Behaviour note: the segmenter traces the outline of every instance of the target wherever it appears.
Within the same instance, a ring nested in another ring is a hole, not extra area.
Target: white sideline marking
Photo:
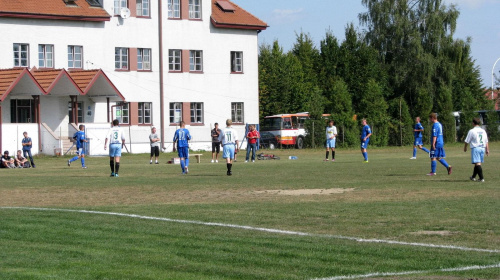
[[[476,270],[480,270],[494,268],[500,268],[500,263],[495,265],[483,266],[472,266],[464,267],[450,268],[435,270],[410,271],[404,272],[398,272],[376,273],[372,273],[361,275],[338,276],[326,278],[315,278],[310,280],[333,280],[356,279],[362,278],[379,277],[386,277],[397,276],[417,274],[423,274],[441,272],[454,272],[461,271]]]
[[[156,217],[146,216],[131,214],[111,212],[107,212],[84,210],[48,208],[17,207],[0,207],[0,209],[17,209],[30,210],[49,211],[68,212],[83,213],[96,214],[127,217],[149,220],[154,220],[179,223],[200,225],[221,227],[241,229],[271,233],[302,236],[330,238],[348,240],[359,242],[374,243],[380,243],[398,245],[435,248],[450,249],[455,250],[493,253],[500,253],[500,250],[463,247],[459,246],[443,245],[396,241],[391,240],[373,239],[367,239],[337,235],[317,234],[308,233],[295,231],[291,231],[267,228],[255,227],[231,224],[185,220]]]

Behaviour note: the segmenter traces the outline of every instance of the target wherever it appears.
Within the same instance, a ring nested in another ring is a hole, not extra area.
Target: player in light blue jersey
[[[369,143],[370,137],[372,134],[370,126],[367,124],[367,120],[363,118],[362,121],[363,128],[362,129],[360,138],[361,142],[361,151],[364,158],[364,162],[368,164],[368,160],[367,147]]]
[[[232,175],[232,168],[233,160],[235,156],[239,149],[238,145],[239,145],[238,135],[236,130],[232,128],[232,120],[227,118],[226,123],[227,127],[224,129],[220,135],[221,142],[223,149],[223,156],[226,160],[227,171],[227,175],[230,176]]]
[[[326,131],[326,151],[325,160],[323,161],[328,161],[329,152],[331,149],[332,153],[332,162],[336,161],[335,160],[335,149],[336,143],[337,129],[335,125],[334,127],[334,122],[335,121],[331,120],[329,122],[329,126],[327,126]]]
[[[119,177],[118,173],[119,173],[121,155],[122,149],[125,145],[125,138],[124,133],[119,125],[119,121],[120,120],[116,119],[112,121],[112,126],[107,133],[105,140],[104,149],[106,150],[109,139],[109,156],[111,173],[110,177]]]
[[[73,138],[76,144],[77,151],[76,152],[77,156],[73,157],[72,159],[68,160],[67,165],[70,166],[72,162],[78,160],[80,157],[81,161],[82,168],[87,168],[85,165],[85,156],[84,143],[87,142],[84,129],[85,129],[84,125],[80,124],[79,127],[79,131],[78,131],[74,134]]]
[[[178,155],[180,159],[181,168],[182,170],[182,174],[186,174],[190,171],[188,170],[189,162],[189,142],[187,141],[191,140],[191,136],[188,129],[185,128],[185,122],[181,120],[180,124],[180,128],[176,130],[173,140],[174,148],[174,152],[175,150],[175,146],[177,142],[177,147]]]
[[[452,173],[452,167],[446,162],[445,157],[446,157],[444,148],[444,144],[443,131],[442,124],[438,122],[437,115],[436,113],[431,113],[429,117],[430,122],[434,124],[432,125],[431,142],[431,148],[430,152],[431,164],[431,172],[426,175],[431,176],[436,175],[437,160],[444,166],[446,167],[449,175]]]
[[[482,164],[484,161],[484,154],[489,155],[489,147],[487,134],[485,130],[480,127],[481,123],[478,118],[473,118],[473,128],[469,131],[465,140],[464,152],[467,152],[467,147],[469,143],[471,150],[471,162],[474,166],[473,174],[469,179],[476,182],[476,175],[479,175],[479,182],[484,182],[483,170],[482,169]]]
[[[417,149],[417,147],[427,153],[431,152],[423,146],[422,137],[422,133],[424,130],[424,128],[420,122],[420,117],[416,117],[416,122],[413,132],[414,130],[414,138],[413,155],[414,156],[409,159],[416,159]]]

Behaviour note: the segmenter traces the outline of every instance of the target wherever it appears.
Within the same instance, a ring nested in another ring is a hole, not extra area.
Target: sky
[[[234,0],[230,0],[268,24],[268,28],[259,34],[259,44],[272,44],[276,39],[285,52],[290,50],[296,41],[296,34],[303,32],[309,34],[319,50],[319,42],[324,39],[328,29],[341,43],[344,39],[345,27],[352,22],[359,31],[364,29],[359,23],[358,15],[368,10],[361,4],[361,0]],[[494,64],[500,57],[500,0],[442,0],[445,5],[455,4],[460,13],[454,38],[466,40],[469,36],[472,40],[471,46],[472,57],[479,68],[484,87],[490,88],[492,84],[492,72]],[[493,71],[497,77],[500,77],[500,61],[499,60]],[[495,88],[500,86],[495,82]]]

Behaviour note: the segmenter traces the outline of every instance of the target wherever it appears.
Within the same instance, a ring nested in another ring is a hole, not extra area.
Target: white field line
[[[349,240],[358,242],[390,244],[397,245],[423,247],[447,249],[463,251],[471,251],[493,253],[500,253],[500,250],[490,249],[473,248],[449,245],[443,245],[423,243],[406,242],[380,239],[366,239],[339,235],[317,234],[301,232],[248,226],[220,223],[207,222],[188,220],[183,220],[157,217],[145,216],[133,214],[84,210],[67,209],[47,208],[19,207],[0,207],[0,209],[18,209],[27,210],[48,211],[69,212],[95,214],[127,217],[148,220],[154,220],[178,223],[191,224],[220,227],[240,229],[263,232],[290,235],[316,237],[322,237],[327,238]]]
[[[453,272],[473,270],[480,270],[494,268],[500,268],[500,263],[495,265],[483,266],[472,266],[464,267],[450,268],[435,270],[410,271],[402,272],[373,273],[358,275],[339,276],[324,278],[315,278],[310,280],[336,280],[357,279],[365,278],[380,277],[388,277],[408,275],[419,274],[424,274],[440,272]]]

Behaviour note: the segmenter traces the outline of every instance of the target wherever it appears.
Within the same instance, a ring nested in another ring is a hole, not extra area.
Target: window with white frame
[[[52,45],[39,44],[38,47],[38,55],[39,67],[42,68],[53,68],[54,66],[54,46]]]
[[[233,123],[244,123],[244,103],[242,102],[234,102],[232,103],[231,104],[231,118]]]
[[[138,123],[141,124],[151,124],[151,120],[152,114],[151,115],[152,109],[152,103],[150,102],[139,102],[138,105]]]
[[[189,19],[201,19],[201,0],[189,0]]]
[[[150,1],[148,0],[136,0],[136,10],[137,16],[145,17],[149,17],[150,15]]]
[[[128,61],[129,63],[128,57],[128,53],[129,49],[127,48],[122,48],[118,47],[116,48],[115,49],[115,70],[128,70]]]
[[[170,123],[179,123],[181,120],[182,122],[182,103],[180,102],[173,102],[175,103],[170,103]]]
[[[127,0],[114,0],[114,15],[120,15],[122,7],[123,8],[127,8]]]
[[[137,52],[137,60],[138,70],[151,70],[151,49],[139,48]]]
[[[180,18],[180,0],[168,0],[168,18]]]
[[[115,119],[118,119],[121,124],[129,124],[129,116],[130,118],[129,109],[129,103],[117,102],[116,105],[117,105],[115,108]]]
[[[181,71],[182,68],[180,67],[182,66],[181,62],[182,60],[181,59],[182,51],[180,50],[175,50],[171,49],[170,51],[169,49],[169,71]]]
[[[68,46],[68,68],[80,68],[81,70],[83,63],[83,47],[81,46],[70,46],[72,45]]]
[[[28,58],[29,50],[29,44],[15,43],[13,45],[13,49],[14,67],[28,67],[29,63],[29,56]]]
[[[190,71],[203,71],[203,60],[202,51],[198,50],[192,50],[188,53],[190,53]]]
[[[243,52],[239,52],[233,51],[231,53],[231,72],[236,73],[242,73],[243,71]]]
[[[204,122],[203,115],[203,103],[191,103],[190,106],[191,123],[197,123],[201,124]]]

